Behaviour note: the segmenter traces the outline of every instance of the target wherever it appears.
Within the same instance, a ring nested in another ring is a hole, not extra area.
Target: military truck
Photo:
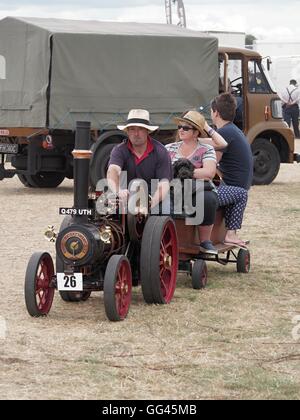
[[[209,110],[209,103],[218,93],[222,79],[224,90],[231,90],[240,100],[243,118],[239,123],[252,145],[255,158],[255,183],[268,184],[276,177],[281,162],[292,163],[294,159],[294,135],[279,116],[279,101],[264,71],[259,54],[252,51],[218,48],[217,38],[205,36],[201,33],[170,25],[103,22],[32,18],[15,18],[7,17],[0,22],[0,180],[17,175],[26,187],[56,187],[66,178],[73,178],[73,159],[71,153],[74,147],[76,121],[91,121],[91,146],[93,153],[91,164],[91,183],[94,187],[98,179],[105,176],[107,163],[112,147],[124,139],[124,133],[116,129],[116,125],[126,120],[130,108],[144,108],[149,109],[153,124],[161,126],[155,137],[165,143],[172,141],[175,133],[174,117],[191,108]],[[264,89],[249,90],[249,72],[253,71],[256,79]],[[10,165],[6,162],[8,154]]]

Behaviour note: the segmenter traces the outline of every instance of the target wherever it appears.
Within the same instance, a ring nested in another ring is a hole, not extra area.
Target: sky
[[[188,28],[197,30],[212,31],[232,31],[245,32],[265,41],[289,41],[300,42],[300,0],[183,0],[185,8]],[[140,22],[166,23],[164,0],[46,0],[12,0],[0,1],[0,19],[7,16],[40,17],[52,17],[70,19],[81,19]],[[173,14],[173,23],[178,22],[175,8]]]

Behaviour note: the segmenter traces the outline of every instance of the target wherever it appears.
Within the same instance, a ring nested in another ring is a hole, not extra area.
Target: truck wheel
[[[31,188],[33,187],[28,180],[27,176],[22,174],[17,174],[18,177],[21,183],[25,186]]]
[[[47,172],[42,172],[35,175],[26,175],[27,182],[33,187],[36,188],[55,188],[61,184],[65,178],[65,174],[63,173]]]
[[[140,271],[142,291],[144,298],[147,303],[162,304],[170,303],[173,297],[175,291],[178,266],[178,245],[176,229],[174,222],[169,216],[151,216],[147,222],[143,234],[141,248],[140,267]]]
[[[116,144],[106,144],[104,145],[99,147],[95,152],[95,154],[93,158],[93,161],[90,168],[90,177],[91,183],[94,188],[96,188],[97,182],[101,179],[107,178],[106,177],[111,151],[114,148]]]
[[[92,158],[90,162],[90,181],[91,185],[95,190],[98,180],[106,178],[107,170],[111,152],[114,147],[118,144],[120,144],[123,140],[127,138],[127,135],[123,132],[115,130],[113,131],[107,132],[100,136],[96,143],[95,142],[91,148],[93,154]]]
[[[48,314],[52,305],[55,289],[51,286],[51,282],[54,275],[54,270],[53,261],[49,253],[43,252],[39,252],[33,254],[29,261],[26,271],[24,293],[25,291],[25,301],[27,310],[30,315],[34,317],[40,317]]]
[[[267,140],[262,138],[257,138],[252,145],[252,150],[254,161],[254,170],[253,185],[266,185],[271,184],[278,174],[280,167],[281,162],[279,153],[277,149],[271,142]]]
[[[123,255],[115,255],[110,258],[107,266],[104,279],[104,303],[106,315],[110,321],[120,321],[125,319],[128,313],[131,301],[132,287],[132,278],[131,267],[128,258]]]

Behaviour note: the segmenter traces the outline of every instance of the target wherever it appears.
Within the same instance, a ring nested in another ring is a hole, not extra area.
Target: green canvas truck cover
[[[217,94],[218,84],[218,47],[216,38],[207,37],[201,33],[170,25],[156,24],[124,23],[33,18],[17,18],[7,17],[0,21],[0,127],[46,127],[52,129],[74,129],[77,120],[90,120],[93,128],[101,129],[113,127],[125,119],[130,108],[144,108],[150,111],[152,122],[166,128],[173,126],[172,116],[183,112],[188,109],[206,105]]]

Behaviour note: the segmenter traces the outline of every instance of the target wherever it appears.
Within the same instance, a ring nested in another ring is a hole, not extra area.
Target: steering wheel
[[[237,83],[234,86],[233,83],[238,81],[239,79],[242,82],[242,76],[239,77],[231,81],[230,82],[231,87],[232,91],[233,94],[237,96],[242,96],[242,83]]]

